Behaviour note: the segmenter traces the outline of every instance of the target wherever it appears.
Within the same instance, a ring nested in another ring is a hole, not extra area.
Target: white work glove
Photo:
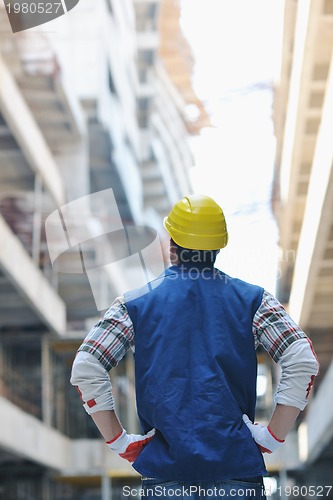
[[[259,448],[262,453],[271,453],[277,450],[285,441],[277,438],[272,432],[268,426],[267,427],[261,424],[253,424],[249,418],[245,413],[243,416],[243,420],[249,429],[254,440],[257,444]]]
[[[127,434],[125,430],[117,437],[114,440],[106,442],[110,449],[119,454],[120,457],[130,462],[130,463],[134,462],[142,450],[155,435],[155,429],[153,429],[144,435],[131,434]]]

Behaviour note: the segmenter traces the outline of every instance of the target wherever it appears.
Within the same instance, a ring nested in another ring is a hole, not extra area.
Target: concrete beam
[[[333,188],[333,167],[332,163],[333,153],[332,131],[333,127],[333,58],[332,60],[330,73],[327,84],[327,91],[323,107],[322,120],[318,135],[311,174],[309,184],[307,200],[302,228],[298,247],[289,305],[290,314],[304,329],[307,325],[311,314],[316,289],[314,285],[317,279],[319,270],[328,238],[332,220]]]
[[[155,50],[158,48],[159,44],[159,35],[158,33],[154,31],[149,31],[151,32],[137,32],[136,37],[137,35],[137,39],[138,49],[141,50],[149,50],[147,49]]]
[[[292,71],[290,81],[290,86],[287,113],[284,131],[281,167],[281,192],[282,200],[285,204],[292,199],[295,181],[295,167],[297,167],[297,159],[299,155],[300,144],[302,136],[299,132],[304,123],[303,122],[304,118],[303,113],[306,109],[305,99],[310,81],[308,69],[313,55],[313,41],[314,31],[313,26],[317,25],[320,12],[320,2],[314,2],[311,0],[305,0],[297,4],[297,12],[293,48]],[[294,168],[290,168],[291,164]]]
[[[32,170],[36,173],[40,175],[44,185],[51,195],[57,206],[62,206],[65,202],[64,189],[61,177],[56,164],[41,132],[23,97],[21,92],[4,60],[0,54],[0,108],[10,129],[21,149]]]
[[[158,4],[162,1],[160,0],[134,0],[134,3],[139,5],[142,4]]]
[[[51,331],[59,335],[64,335],[66,328],[66,310],[65,305],[43,274],[36,266],[18,238],[13,233],[1,215],[0,216],[0,233],[1,237],[0,254],[0,266],[10,281],[15,287],[20,295],[24,297],[41,320]]]
[[[58,99],[61,103],[64,113],[71,128],[72,133],[76,139],[80,139],[84,138],[87,134],[86,123],[84,113],[79,101],[73,91],[72,86],[73,86],[71,81],[67,81],[65,71],[62,75],[61,79],[56,80],[55,84],[55,88]]]
[[[80,439],[72,441],[71,467],[67,469],[63,468],[63,475],[68,476],[73,476],[102,475],[106,473],[109,477],[124,477],[129,476],[136,477],[140,477],[139,475],[128,462],[122,459],[116,454],[110,451],[102,439]]]
[[[143,191],[145,197],[152,197],[161,196],[165,195],[165,187],[163,182],[161,178],[156,180],[145,180]]]
[[[40,104],[41,103],[53,105],[56,104],[57,100],[57,96],[55,94],[53,90],[43,90],[31,88],[26,88],[28,89],[23,88],[24,97],[28,102],[32,103],[36,102]]]
[[[136,94],[137,98],[153,98],[156,93],[155,87],[152,83],[148,82],[149,83],[142,83],[137,85],[136,88]]]
[[[280,225],[280,237],[282,247],[289,249],[291,246],[294,205],[297,194],[298,172],[301,158],[304,153],[304,135],[303,131],[309,88],[311,80],[309,75],[313,57],[313,40],[314,32],[313,27],[317,25],[321,2],[313,2],[313,0],[306,0],[297,3],[295,30],[293,42],[293,54],[286,119],[284,129],[281,157],[280,186],[282,206]],[[282,262],[282,269],[284,273],[288,264]]]
[[[41,464],[44,466],[59,470],[65,469],[71,466],[72,453],[71,452],[71,440],[64,436],[59,432],[47,426],[35,418],[28,414],[6,399],[0,396],[1,417],[0,436],[0,447],[15,455]]]
[[[129,463],[123,460],[117,455],[109,450],[102,439],[85,439],[71,440],[58,431],[25,412],[0,395],[1,418],[0,435],[0,447],[14,455],[56,470],[66,477],[100,475],[106,474],[111,477],[128,476],[139,477],[138,473],[133,469]]]

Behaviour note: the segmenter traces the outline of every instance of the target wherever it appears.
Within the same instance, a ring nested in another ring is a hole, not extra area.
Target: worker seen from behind
[[[213,199],[202,195],[191,195],[177,202],[163,223],[170,236],[170,267],[146,290],[133,290],[116,299],[99,323],[88,334],[79,349],[73,365],[71,383],[79,389],[86,410],[91,416],[111,451],[130,462],[142,476],[142,494],[150,499],[156,496],[175,496],[176,488],[182,488],[185,497],[190,487],[192,495],[212,497],[212,492],[239,499],[248,498],[265,499],[262,477],[267,474],[262,454],[272,453],[282,446],[300,411],[304,409],[319,366],[310,341],[297,324],[291,319],[277,299],[261,287],[230,277],[214,266],[217,253],[228,244],[228,234],[223,210]],[[108,372],[119,363],[129,349],[135,350],[136,409],[142,428],[142,435],[128,434],[117,417]],[[275,396],[276,405],[268,426],[253,423],[255,416],[257,364],[256,351],[260,344],[281,368],[281,377]]]

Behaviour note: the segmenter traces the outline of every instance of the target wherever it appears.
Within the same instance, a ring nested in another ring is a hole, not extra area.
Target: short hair
[[[182,247],[176,243],[171,238],[171,243],[175,248],[178,259],[180,263],[190,263],[194,264],[199,263],[214,264],[217,256],[220,250],[219,249],[213,250],[200,250],[190,249]]]

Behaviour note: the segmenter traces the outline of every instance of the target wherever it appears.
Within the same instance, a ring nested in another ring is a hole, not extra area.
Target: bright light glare
[[[302,422],[299,427],[298,432],[299,455],[301,461],[304,462],[308,459],[308,440],[309,436],[308,431],[308,427],[306,422]]]
[[[264,477],[263,480],[264,484],[265,492],[267,496],[270,496],[276,493],[277,489],[277,479],[274,477]]]
[[[271,212],[272,185],[275,145],[272,121],[273,87],[280,59],[283,3],[272,0],[255,0],[251,2],[244,0],[182,0],[182,27],[191,44],[196,62],[194,77],[194,87],[209,113],[213,127],[202,130],[200,136],[192,140],[195,163],[192,173],[193,192],[210,195],[222,206],[227,220],[229,233],[229,244],[218,256],[217,265],[227,273],[257,284],[274,293],[277,274],[278,253],[277,248],[277,228]]]
[[[283,2],[274,0],[215,0],[182,0],[182,26],[190,42],[196,57],[195,88],[201,98],[220,99],[221,93],[228,89],[245,86],[252,82],[276,80],[279,69],[282,45],[282,26]]]
[[[257,396],[260,397],[264,396],[267,390],[267,377],[264,375],[258,375],[257,378]]]

